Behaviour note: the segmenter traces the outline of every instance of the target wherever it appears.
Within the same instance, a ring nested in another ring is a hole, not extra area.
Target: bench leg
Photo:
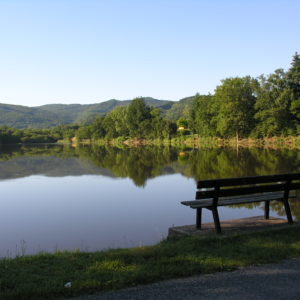
[[[197,208],[196,211],[196,227],[197,229],[201,229],[202,217],[202,208]]]
[[[285,209],[286,214],[288,221],[289,224],[293,224],[293,219],[291,213],[291,212],[289,204],[288,199],[283,199],[283,202]]]
[[[219,217],[217,207],[212,207],[212,212],[214,220],[215,227],[216,233],[219,233],[217,234],[221,233],[221,229]]]
[[[269,219],[269,215],[270,205],[270,201],[265,201],[265,214],[264,215],[265,219]]]

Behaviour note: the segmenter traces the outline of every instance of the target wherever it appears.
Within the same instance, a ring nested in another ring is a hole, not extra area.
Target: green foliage
[[[202,95],[196,94],[191,111],[191,129],[196,133],[203,137],[214,136],[216,135],[216,122],[217,108],[215,104],[215,98],[210,95]]]
[[[81,126],[76,132],[76,138],[80,141],[86,139],[90,139],[92,136],[91,126],[85,125],[86,126]]]
[[[19,129],[11,128],[4,126],[0,127],[0,144],[6,144],[27,143],[52,143],[56,142],[61,139],[69,139],[75,135],[75,131],[80,127],[77,125],[62,125],[49,129],[22,129],[24,130]]]
[[[257,80],[249,76],[243,77],[229,78],[222,80],[222,84],[216,88],[214,95],[202,96],[196,94],[191,111],[191,129],[202,137],[217,136],[225,138],[230,138],[234,137],[241,138],[252,137],[261,138],[266,137],[296,135],[300,133],[300,56],[296,53],[293,58],[291,66],[287,73],[280,69],[276,70],[271,74],[267,76],[261,75]]]
[[[216,119],[216,131],[219,136],[228,138],[229,137],[247,137],[254,127],[254,107],[255,103],[254,88],[257,82],[249,76],[241,78],[230,78],[222,80],[222,84],[216,88],[214,97],[216,103],[215,107]]]
[[[255,118],[258,120],[257,125],[254,131],[254,135],[258,137],[262,137],[278,135],[284,135],[293,134],[295,131],[296,123],[291,113],[291,92],[288,86],[286,78],[286,74],[282,69],[278,69],[272,74],[267,77],[262,75],[259,79],[259,84],[256,90],[257,96],[255,107],[256,111]]]
[[[290,91],[291,103],[290,102],[291,107],[290,108],[292,114],[297,124],[297,132],[299,135],[300,131],[300,124],[299,126],[300,118],[300,54],[296,53],[293,58],[293,60],[291,66],[286,75],[287,75],[287,84]]]
[[[180,117],[177,121],[177,125],[178,127],[182,127],[186,128],[188,127],[188,123],[187,119],[183,118],[185,117]]]
[[[2,126],[1,128],[0,126],[0,144],[10,144],[19,143],[21,138],[21,134],[20,130],[12,128],[10,128],[6,126]]]
[[[76,133],[77,140],[92,139],[90,140],[105,139],[119,139],[123,140],[129,138],[138,139],[142,138],[147,139],[167,139],[176,132],[176,125],[169,121],[167,121],[162,118],[160,109],[151,107],[146,104],[143,98],[135,98],[127,107],[123,106],[118,106],[105,116],[99,117],[89,125],[81,126]]]
[[[150,108],[145,104],[143,99],[141,98],[135,98],[128,107],[127,114],[127,121],[129,132],[130,137],[134,137],[139,138],[144,137],[148,132],[150,123],[149,120],[151,119]]]

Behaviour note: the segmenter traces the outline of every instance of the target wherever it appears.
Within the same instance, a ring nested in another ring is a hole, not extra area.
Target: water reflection
[[[80,236],[90,240],[85,242],[90,250],[119,246],[122,247],[155,243],[172,224],[179,225],[194,223],[194,212],[180,205],[180,200],[193,200],[195,189],[195,180],[242,176],[261,175],[300,171],[299,151],[295,150],[238,149],[225,148],[211,149],[178,149],[170,147],[130,147],[90,146],[72,147],[68,145],[48,145],[37,146],[8,146],[0,148],[0,180],[2,199],[2,214],[0,220],[1,228],[5,228],[5,237],[1,244],[13,244],[15,240],[33,241],[33,235],[38,236],[37,241],[45,239],[41,246],[43,250],[53,250],[55,243],[62,243],[61,248],[80,248]],[[262,214],[262,206],[258,203],[229,208],[222,208],[221,219],[236,218]],[[300,221],[300,201],[295,200],[290,202],[293,216]],[[283,205],[274,201],[271,205],[274,215],[285,216]],[[35,232],[42,229],[40,224],[44,224],[44,232]],[[203,222],[210,221],[210,213]],[[56,233],[60,231],[60,238]],[[39,247],[37,242],[35,249]]]
[[[252,148],[248,149],[244,148],[237,150],[230,148],[204,149],[180,149],[169,147],[128,147],[92,146],[71,147],[70,145],[49,145],[36,146],[8,146],[0,148],[0,179],[17,178],[37,174],[43,174],[49,176],[61,176],[72,175],[97,174],[114,177],[130,178],[136,186],[144,186],[148,179],[162,175],[178,173],[196,180],[218,178],[272,174],[290,172],[300,172],[300,154],[299,150],[284,149],[280,150]]]

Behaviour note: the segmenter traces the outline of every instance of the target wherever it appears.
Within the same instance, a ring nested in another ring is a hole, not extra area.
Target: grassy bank
[[[281,261],[283,259],[294,257],[300,257],[300,226],[292,226],[280,229],[223,237],[214,236],[204,237],[190,237],[174,240],[167,240],[153,246],[111,250],[91,253],[71,252],[58,252],[54,254],[41,254],[33,256],[25,256],[12,259],[0,259],[0,290],[1,300],[12,299],[56,299],[60,297],[68,297],[83,294],[90,294],[95,292],[133,286],[140,284],[144,284],[166,279],[222,271],[230,271],[240,267]],[[71,282],[71,288],[63,287],[67,282]]]

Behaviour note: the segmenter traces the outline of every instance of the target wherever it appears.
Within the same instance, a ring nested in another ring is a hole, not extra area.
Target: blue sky
[[[0,102],[21,105],[36,106],[49,103],[98,103],[113,98],[123,100],[141,96],[150,96],[160,99],[177,100],[196,93],[205,94],[214,90],[221,80],[227,77],[250,75],[256,77],[263,73],[268,74],[279,68],[289,68],[292,57],[296,51],[300,52],[300,1],[294,0],[277,1],[199,0],[81,0],[0,0]]]

